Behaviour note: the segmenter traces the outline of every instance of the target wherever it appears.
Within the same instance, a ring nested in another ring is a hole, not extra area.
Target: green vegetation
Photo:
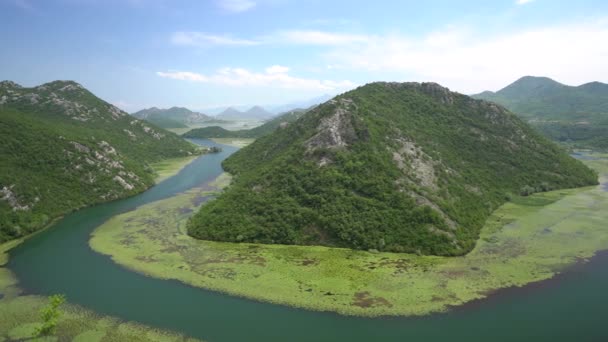
[[[176,120],[160,116],[154,115],[148,116],[145,120],[159,127],[166,129],[173,128],[173,129],[178,128],[188,128],[188,126]]]
[[[183,134],[184,137],[189,138],[199,138],[203,139],[216,138],[258,138],[270,134],[281,126],[285,127],[290,123],[294,122],[305,113],[305,110],[292,110],[294,111],[287,112],[274,118],[255,128],[233,131],[228,130],[218,126],[213,126],[193,129]]]
[[[154,184],[155,173],[149,164],[168,158],[193,155],[199,153],[197,148],[174,134],[147,124],[131,117],[117,108],[99,99],[75,82],[65,81],[56,81],[32,88],[23,88],[11,82],[0,82],[0,196],[0,242],[24,236],[45,226],[55,218],[81,207],[128,196],[140,192]]]
[[[475,100],[430,83],[373,83],[344,94],[308,112],[292,124],[260,138],[224,161],[223,167],[235,176],[235,182],[216,199],[201,209],[189,222],[188,231],[191,236],[204,240],[346,247],[356,249],[443,255],[463,255],[472,249],[488,216],[512,194],[535,192],[597,184],[597,175],[578,161],[568,156],[556,145],[545,139],[507,110],[490,102]]]
[[[187,284],[263,301],[320,311],[330,311],[348,315],[371,316],[394,315],[422,315],[449,310],[453,306],[489,296],[495,290],[548,279],[572,265],[608,248],[608,233],[605,228],[608,217],[608,192],[602,189],[608,181],[608,155],[593,155],[596,159],[584,161],[602,173],[602,187],[552,191],[525,197],[513,196],[513,200],[500,207],[488,218],[475,247],[468,255],[459,257],[420,256],[415,254],[373,253],[348,249],[308,246],[271,245],[202,241],[186,236],[186,223],[204,197],[212,195],[208,190],[194,189],[184,194],[142,206],[131,212],[116,216],[94,231],[90,244],[95,251],[109,255],[119,264],[154,277],[179,280]],[[227,179],[222,176],[220,184],[214,184],[219,188],[226,186]]]
[[[66,301],[65,296],[61,295],[53,295],[49,297],[49,301],[48,305],[41,310],[42,325],[36,329],[36,335],[45,336],[50,335],[54,333],[59,319],[61,315],[59,308]]]
[[[528,76],[520,79],[496,93],[487,91],[472,97],[492,101],[506,107],[523,118],[549,138],[576,147],[588,147],[598,149],[608,149],[608,85],[598,82],[592,82],[577,87],[567,86],[545,77],[532,77]]]

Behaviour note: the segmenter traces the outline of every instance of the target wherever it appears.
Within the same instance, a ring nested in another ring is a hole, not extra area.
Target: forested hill
[[[198,138],[202,139],[217,138],[257,138],[271,133],[275,130],[282,126],[286,126],[295,121],[307,111],[303,109],[297,109],[282,114],[274,118],[267,121],[260,126],[249,129],[230,131],[218,126],[212,126],[193,129],[183,134],[184,137],[189,138]]]
[[[145,120],[159,127],[166,128],[187,128],[189,124],[193,124],[200,123],[212,120],[211,116],[201,113],[192,111],[186,108],[180,107],[173,107],[166,109],[161,109],[154,107],[150,108],[144,109],[132,114],[136,118]]]
[[[459,255],[471,250],[487,217],[511,196],[552,189],[576,187],[598,183],[596,174],[502,107],[495,104],[452,92],[434,83],[372,83],[341,95],[313,109],[293,123],[259,139],[234,154],[223,163],[225,169],[235,175],[233,184],[215,200],[202,207],[188,224],[188,232],[196,238],[220,241],[323,245],[389,251],[444,255]]]
[[[80,207],[127,196],[144,190],[153,184],[154,175],[147,163],[171,157],[184,156],[198,152],[196,148],[176,135],[134,118],[116,107],[98,98],[77,83],[70,81],[56,81],[32,88],[25,88],[9,81],[0,82],[0,198],[0,242],[27,234],[43,226],[56,217]]]
[[[472,97],[487,100],[503,105],[518,115],[552,139],[570,144],[576,147],[586,147],[608,149],[608,84],[597,82],[587,83],[576,87],[562,84],[549,78],[526,76],[496,92],[487,91]]]

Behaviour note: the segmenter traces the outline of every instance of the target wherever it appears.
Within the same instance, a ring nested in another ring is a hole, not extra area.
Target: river
[[[575,266],[572,270],[551,280],[520,288],[503,290],[488,298],[455,309],[448,313],[416,318],[366,318],[346,317],[331,313],[313,312],[237,298],[188,286],[176,281],[155,279],[128,270],[116,264],[108,257],[93,252],[89,247],[88,242],[91,232],[110,217],[133,209],[140,205],[168,197],[213,180],[221,173],[221,161],[234,152],[236,148],[197,139],[198,144],[223,147],[222,153],[201,156],[182,170],[179,174],[134,197],[83,209],[66,216],[52,227],[36,235],[10,252],[9,268],[17,275],[21,287],[29,294],[65,294],[71,303],[78,304],[100,313],[179,332],[210,341],[413,341],[556,341],[608,341],[608,327],[605,322],[608,300],[608,254],[602,253],[587,263]]]

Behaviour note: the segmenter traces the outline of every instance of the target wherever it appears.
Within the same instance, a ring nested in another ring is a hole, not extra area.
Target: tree
[[[61,314],[59,307],[64,303],[66,299],[64,295],[53,295],[49,297],[49,304],[41,310],[41,317],[43,321],[42,326],[37,329],[37,335],[41,336],[45,335],[49,335],[53,333],[56,327],[59,318]]]

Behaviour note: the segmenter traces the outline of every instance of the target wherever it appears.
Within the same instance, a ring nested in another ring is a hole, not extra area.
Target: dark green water
[[[214,179],[221,171],[220,162],[236,149],[223,145],[224,152],[217,154],[202,156],[175,176],[144,193],[128,199],[84,209],[67,216],[52,228],[37,235],[12,251],[9,266],[17,275],[21,286],[30,293],[39,294],[64,293],[70,301],[101,313],[176,331],[211,341],[471,341],[608,341],[608,325],[606,321],[608,310],[608,255],[603,254],[555,279],[519,289],[504,290],[486,300],[461,307],[449,313],[417,318],[393,318],[371,319],[344,317],[333,314],[304,311],[227,296],[187,286],[178,282],[154,279],[127,270],[113,263],[109,257],[96,254],[88,246],[89,234],[100,224],[111,217],[146,203],[168,197]],[[202,144],[215,145],[208,141],[198,141]]]

